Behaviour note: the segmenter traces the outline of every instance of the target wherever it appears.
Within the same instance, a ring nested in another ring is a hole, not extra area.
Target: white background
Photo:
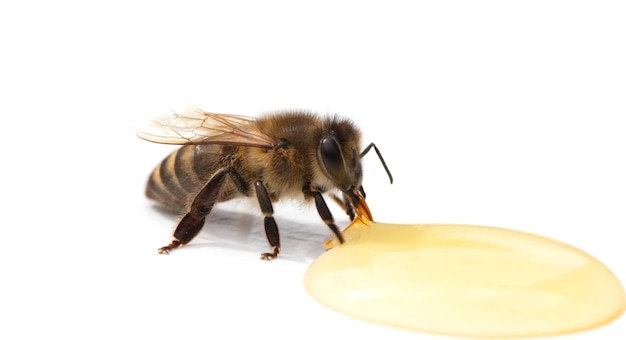
[[[210,338],[377,337],[431,339],[440,336],[403,331],[350,319],[318,305],[305,292],[301,281],[308,264],[322,251],[320,244],[331,236],[313,209],[286,202],[275,207],[283,243],[283,257],[269,263],[257,260],[260,252],[267,250],[256,204],[236,203],[222,207],[191,246],[162,257],[155,250],[168,242],[177,217],[159,213],[142,195],[148,173],[172,148],[138,140],[131,128],[151,118],[189,104],[211,111],[254,115],[278,108],[300,108],[339,113],[358,121],[367,142],[377,142],[396,180],[391,186],[375,156],[367,155],[365,186],[370,206],[377,221],[404,223],[453,223],[491,225],[532,232],[567,242],[594,255],[626,282],[624,235],[626,228],[626,79],[626,11],[621,1],[434,1],[430,2],[364,1],[153,2],[5,1],[0,6],[0,68],[2,232],[0,242],[0,329],[11,338]],[[605,327],[567,336],[561,339],[597,339],[626,334],[626,318],[621,318]],[[335,210],[338,223],[347,224],[347,219]]]

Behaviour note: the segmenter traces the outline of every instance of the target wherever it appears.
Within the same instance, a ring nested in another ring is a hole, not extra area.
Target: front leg
[[[273,215],[273,209],[270,197],[265,187],[261,181],[257,180],[255,183],[255,189],[260,208],[264,216],[264,225],[267,239],[273,252],[261,254],[261,259],[266,260],[270,260],[276,258],[280,250],[280,240],[278,228]]]
[[[331,198],[343,209],[352,222],[355,218],[357,214],[356,210],[348,197],[344,194],[343,193],[342,198],[341,198],[335,194],[331,194]]]
[[[204,225],[206,217],[211,211],[214,205],[221,187],[224,181],[226,175],[230,169],[228,168],[222,168],[214,173],[212,177],[196,196],[190,207],[189,211],[179,222],[173,235],[173,241],[168,245],[159,249],[159,253],[163,254],[167,254],[178,247],[191,241],[200,231]]]
[[[315,200],[316,207],[320,216],[324,222],[331,230],[336,236],[340,243],[344,243],[344,239],[341,232],[334,222],[334,219],[321,193],[319,192],[311,192]]]

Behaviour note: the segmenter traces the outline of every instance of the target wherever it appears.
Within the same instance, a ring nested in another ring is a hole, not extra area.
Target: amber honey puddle
[[[563,334],[597,327],[613,320],[623,313],[625,305],[624,291],[619,281],[609,269],[593,257],[569,245],[534,235],[498,228],[462,225],[414,225],[384,224],[358,219],[343,232],[347,242],[339,247],[332,240],[327,243],[329,250],[312,263],[305,276],[305,288],[318,302],[342,313],[368,321],[420,331],[468,337],[518,337]]]

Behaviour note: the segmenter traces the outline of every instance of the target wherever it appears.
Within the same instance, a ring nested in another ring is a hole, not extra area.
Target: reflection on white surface
[[[174,253],[184,249],[205,247],[218,248],[226,248],[239,251],[261,253],[270,250],[265,234],[263,223],[263,218],[256,203],[251,199],[247,202],[239,199],[232,202],[218,203],[210,215],[204,227],[198,236],[187,245],[174,251]],[[323,242],[332,237],[330,230],[319,217],[316,221],[317,212],[313,206],[306,207],[301,203],[274,203],[275,218],[279,228],[282,248],[278,258],[305,263],[309,263],[324,251]],[[350,221],[337,209],[335,210],[336,220],[342,228],[346,227]],[[177,225],[173,215],[156,208],[154,210],[162,214],[165,219],[172,220],[172,230]],[[164,245],[170,239],[164,239]]]

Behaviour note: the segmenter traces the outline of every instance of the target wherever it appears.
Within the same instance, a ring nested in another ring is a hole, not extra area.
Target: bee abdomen
[[[203,183],[199,178],[195,170],[195,158],[193,146],[184,146],[174,151],[157,166],[149,177],[146,189],[146,196],[154,200],[167,209],[177,212],[181,212],[185,211],[188,203],[192,198],[195,193],[199,190]]]

